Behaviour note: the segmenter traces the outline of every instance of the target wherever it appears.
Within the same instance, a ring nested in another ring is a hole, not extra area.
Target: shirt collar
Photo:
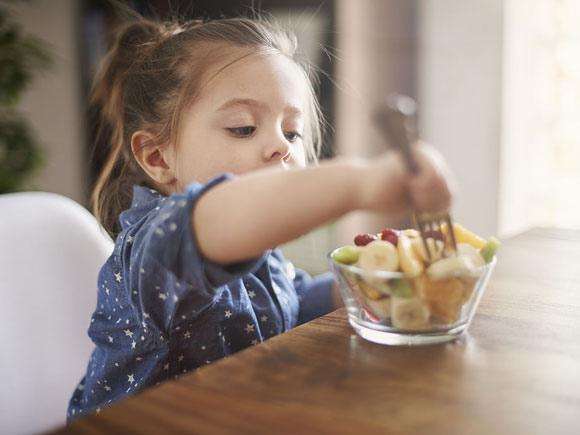
[[[119,215],[119,220],[122,230],[124,230],[138,221],[152,210],[158,206],[160,202],[165,196],[156,190],[140,185],[133,185],[133,194],[130,207],[124,211]]]
[[[144,186],[138,185],[133,185],[133,193],[131,205],[131,208],[138,207],[142,207],[146,205],[151,202],[156,201],[164,197],[162,194],[155,190]]]

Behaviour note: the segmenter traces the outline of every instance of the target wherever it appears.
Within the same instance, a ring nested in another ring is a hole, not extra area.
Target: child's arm
[[[197,237],[200,250],[208,259],[221,264],[229,264],[256,257],[265,250],[291,240],[330,220],[356,209],[382,210],[394,214],[406,213],[409,205],[408,197],[422,200],[424,207],[414,201],[420,208],[429,209],[437,206],[448,207],[450,198],[446,177],[429,155],[421,150],[418,154],[421,173],[414,179],[410,179],[398,154],[388,153],[372,162],[337,159],[325,162],[318,166],[302,169],[283,170],[271,168],[251,173],[214,187],[201,197],[193,211],[193,230]],[[409,187],[415,187],[416,192],[409,191]]]

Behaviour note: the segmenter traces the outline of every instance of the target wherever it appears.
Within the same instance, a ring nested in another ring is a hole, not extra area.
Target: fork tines
[[[448,213],[414,213],[415,226],[420,234],[429,262],[432,260],[431,252],[426,239],[431,238],[435,240],[439,239],[443,241],[445,254],[450,255],[456,253],[457,247],[451,217]],[[447,232],[442,228],[447,227]]]
[[[411,144],[419,137],[415,120],[417,108],[414,100],[409,97],[398,94],[391,94],[377,112],[375,121],[393,148],[401,153],[407,165],[408,170],[414,174],[419,170],[411,151]],[[443,254],[450,255],[456,252],[456,242],[453,230],[452,221],[449,213],[423,213],[417,212],[413,215],[415,222],[415,227],[419,230],[429,263],[433,259],[426,239],[442,240],[444,245]],[[449,228],[447,232],[443,231],[444,224]]]

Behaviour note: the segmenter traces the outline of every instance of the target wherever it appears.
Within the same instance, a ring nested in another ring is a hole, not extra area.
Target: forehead
[[[203,87],[198,100],[217,108],[227,101],[233,98],[248,99],[254,99],[267,104],[271,110],[280,110],[289,106],[295,106],[304,112],[307,94],[307,84],[305,76],[301,73],[299,67],[291,60],[280,54],[251,54],[246,56],[242,54],[227,62],[222,62],[208,72],[208,80]]]

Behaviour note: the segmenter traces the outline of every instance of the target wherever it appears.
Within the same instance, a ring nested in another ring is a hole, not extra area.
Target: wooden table
[[[367,342],[355,335],[347,322],[344,310],[340,310],[174,381],[166,383],[74,424],[58,433],[173,433],[177,432],[265,434],[280,433],[328,433],[505,434],[541,434],[580,433],[580,240],[580,232],[537,229],[507,240],[501,252],[498,265],[467,336],[453,343],[423,347],[386,347]]]

